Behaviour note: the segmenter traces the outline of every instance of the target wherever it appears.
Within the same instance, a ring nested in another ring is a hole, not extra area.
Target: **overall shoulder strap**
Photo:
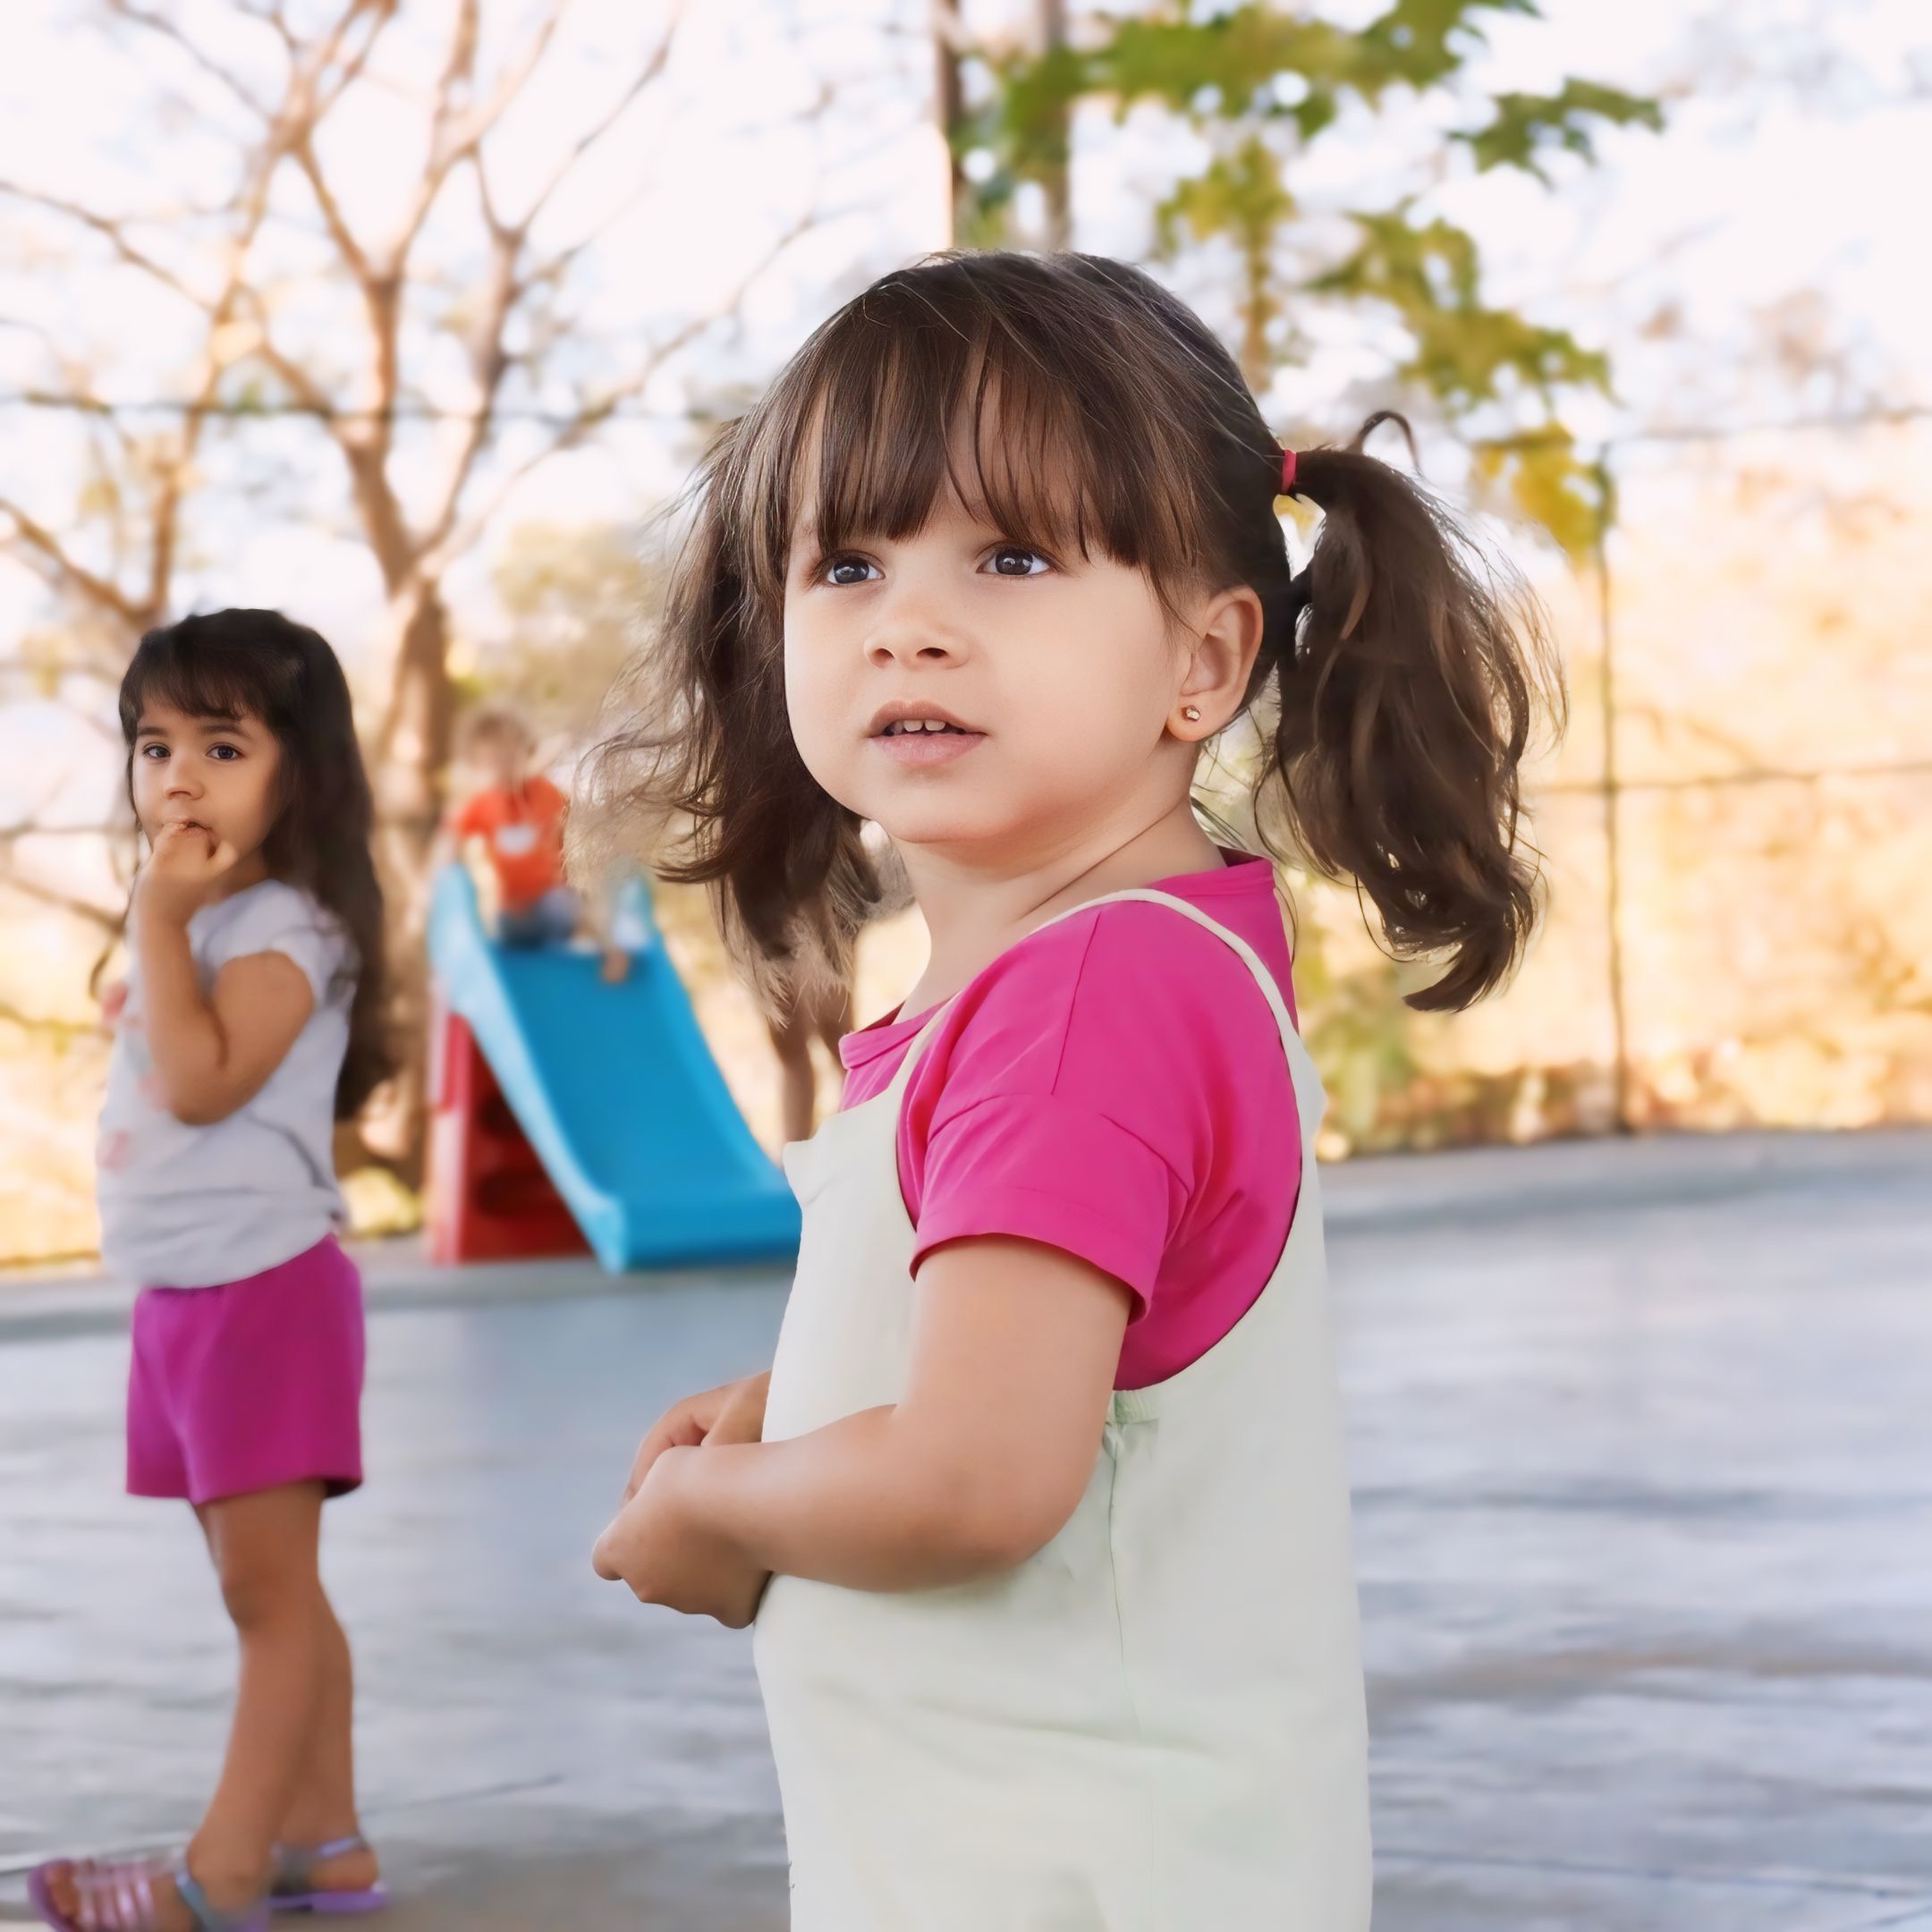
[[[1221,939],[1248,968],[1273,1014],[1290,1071],[1304,1143],[1304,1161],[1311,1157],[1314,1136],[1326,1107],[1323,1085],[1273,975],[1249,943],[1187,900],[1149,888],[1134,888],[1111,894],[1055,916],[1055,920],[1106,904],[1139,902],[1161,906],[1177,913]]]
[[[1131,888],[1090,900],[1053,916],[1021,938],[1017,945],[1059,922],[1111,903],[1143,902],[1167,908],[1218,937],[1245,963],[1273,1014],[1290,1072],[1302,1132],[1305,1158],[1311,1155],[1313,1139],[1326,1107],[1323,1085],[1272,973],[1247,941],[1184,899],[1150,888]],[[928,1046],[954,1004],[951,998],[937,1006],[908,1047],[886,1091],[900,1100]]]

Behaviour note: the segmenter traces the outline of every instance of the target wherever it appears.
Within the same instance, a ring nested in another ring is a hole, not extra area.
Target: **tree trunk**
[[[946,229],[942,246],[953,247],[961,231],[967,186],[953,138],[965,111],[958,39],[960,27],[957,0],[930,0],[935,63],[935,118],[947,159],[949,189],[946,209]]]
[[[449,620],[439,583],[422,585],[391,607],[398,638],[392,701],[382,735],[387,753],[377,758],[377,856],[385,889],[387,915],[391,1036],[400,1071],[364,1127],[364,1142],[413,1188],[422,1185],[428,1114],[427,1067],[429,978],[426,947],[430,854],[441,813],[441,785],[452,748],[455,697],[448,676]]]
[[[1266,334],[1270,308],[1268,234],[1252,239],[1247,248],[1241,306],[1241,343],[1239,359],[1243,376],[1250,390],[1258,396],[1265,394],[1273,377],[1273,354]]]
[[[1045,244],[1049,250],[1066,250],[1073,246],[1072,208],[1071,196],[1071,152],[1072,114],[1071,104],[1058,108],[1055,157],[1042,177],[1046,203]],[[1044,55],[1050,60],[1067,46],[1067,11],[1064,0],[1039,0],[1039,29]]]

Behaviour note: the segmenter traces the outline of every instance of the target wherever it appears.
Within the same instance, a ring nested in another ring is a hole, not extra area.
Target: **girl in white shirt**
[[[128,1406],[128,1486],[131,1494],[182,1498],[196,1511],[239,1639],[240,1676],[228,1749],[217,1789],[182,1857],[168,1862],[54,1860],[30,1874],[30,1894],[44,1923],[79,1932],[256,1932],[272,1908],[361,1912],[385,1902],[357,1818],[351,1752],[351,1656],[317,1572],[322,1502],[360,1485],[363,1318],[360,1278],[332,1233],[342,1214],[330,1150],[334,1123],[354,1113],[383,1075],[382,899],[369,849],[372,807],[342,667],[321,637],[272,611],[233,609],[184,620],[143,637],[119,694],[131,801],[148,846],[129,910],[131,973],[107,1003],[115,1032],[97,1153],[103,1257],[138,1284]]]

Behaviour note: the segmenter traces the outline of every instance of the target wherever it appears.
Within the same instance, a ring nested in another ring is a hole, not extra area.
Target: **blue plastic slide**
[[[622,985],[603,984],[595,953],[571,949],[504,949],[486,935],[473,881],[460,864],[443,867],[434,884],[428,937],[430,957],[447,1005],[468,1023],[516,1119],[599,1260],[607,1269],[789,1257],[799,1242],[800,1212],[783,1176],[750,1132],[699,1031],[686,992],[660,941],[636,954]]]

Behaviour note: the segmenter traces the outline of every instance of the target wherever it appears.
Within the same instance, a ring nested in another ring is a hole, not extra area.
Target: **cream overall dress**
[[[1329,1333],[1318,1179],[1311,1150],[1323,1105],[1318,1078],[1269,973],[1249,946],[1186,902],[1150,891],[1110,895],[1158,903],[1214,932],[1248,964],[1275,1017],[1301,1115],[1302,1170],[1292,1233],[1265,1291],[1233,1330],[1204,1356],[1157,1386],[1114,1394],[1086,1494],[1063,1530],[1020,1568],[962,1587],[884,1595],[775,1577],[756,1621],[755,1652],[782,1792],[798,1932],[1363,1932],[1371,1911],[1366,1734],[1341,1428]],[[764,1436],[781,1440],[900,1398],[907,1364],[914,1234],[899,1191],[894,1138],[901,1102],[928,1028],[886,1093],[831,1120],[786,1162],[804,1216],[801,1252],[773,1366]]]

